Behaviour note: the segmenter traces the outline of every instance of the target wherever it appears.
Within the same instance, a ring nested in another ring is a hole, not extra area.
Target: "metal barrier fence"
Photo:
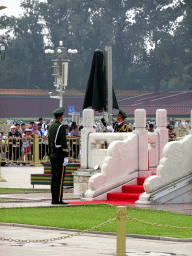
[[[34,138],[21,138],[17,137],[11,138],[0,138],[0,161],[1,165],[16,166],[20,165],[20,166],[28,164],[28,165],[37,166],[41,164],[41,162],[50,162],[49,157],[48,140],[46,140],[35,135]],[[69,162],[79,162],[80,160],[80,140],[79,136],[74,138],[67,138],[67,141],[69,153]]]

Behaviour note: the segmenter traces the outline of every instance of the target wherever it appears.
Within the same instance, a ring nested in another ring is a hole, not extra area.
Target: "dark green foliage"
[[[192,76],[192,4],[191,0],[178,0],[177,4],[170,5],[173,1],[169,0],[153,1],[155,0],[115,1],[111,5],[111,0],[97,0],[91,1],[83,0],[48,0],[46,4],[37,0],[22,0],[21,4],[25,11],[24,16],[17,18],[1,17],[0,28],[11,28],[15,35],[15,39],[9,39],[7,45],[6,60],[0,62],[0,88],[36,88],[49,89],[53,88],[53,70],[51,61],[52,57],[48,56],[44,53],[45,48],[57,48],[59,40],[63,40],[65,47],[79,50],[77,54],[70,56],[69,70],[68,89],[81,89],[85,91],[90,71],[93,54],[96,49],[104,50],[105,46],[112,46],[113,66],[113,86],[115,90],[185,90],[191,88]],[[48,30],[48,34],[45,47],[44,38],[44,30],[45,26]],[[177,18],[183,16],[183,20],[177,24]],[[152,48],[146,47],[148,38],[148,43]]]

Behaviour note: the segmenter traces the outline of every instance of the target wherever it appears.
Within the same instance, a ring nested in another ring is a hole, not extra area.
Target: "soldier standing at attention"
[[[103,124],[107,129],[108,130],[112,132],[127,132],[129,131],[129,127],[124,122],[124,120],[127,116],[125,112],[120,109],[119,108],[119,112],[117,116],[117,120],[113,123],[113,127],[111,126],[107,126],[106,120],[103,118],[101,118],[101,121]]]
[[[51,171],[52,175],[51,186],[52,200],[52,204],[68,204],[62,201],[63,191],[63,183],[65,172],[65,165],[66,165],[68,161],[67,156],[68,158],[68,151],[66,135],[66,131],[65,127],[62,123],[64,118],[64,114],[65,108],[61,107],[53,111],[53,113],[55,117],[55,122],[51,124],[48,131],[48,135],[49,155],[51,163]]]

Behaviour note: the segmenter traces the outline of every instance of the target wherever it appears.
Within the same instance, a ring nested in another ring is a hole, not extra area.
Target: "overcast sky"
[[[11,15],[18,17],[21,13],[22,15],[22,8],[19,7],[20,3],[20,0],[0,0],[0,6],[5,6],[8,8],[1,10],[1,11],[0,15],[4,15],[4,14],[8,16],[12,16]]]

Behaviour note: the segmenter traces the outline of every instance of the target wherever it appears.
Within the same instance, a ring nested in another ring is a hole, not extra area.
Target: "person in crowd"
[[[25,132],[26,128],[26,127],[25,123],[22,123],[21,126],[21,133],[20,131],[21,135],[22,137]]]
[[[151,123],[150,122],[148,131],[150,132],[154,132],[154,125],[155,124]]]
[[[39,139],[39,158],[42,159],[43,159],[43,140],[41,139]],[[38,122],[37,129],[40,133],[41,138],[43,138],[43,134],[44,134],[41,128],[42,128],[42,124],[40,122],[39,124]]]
[[[19,146],[17,146],[17,156],[21,157],[21,156],[22,151],[21,153],[22,146],[22,141],[21,137],[22,139],[22,135],[20,131],[20,125],[21,124],[17,123],[15,124],[17,137],[19,138]]]
[[[17,148],[18,144],[17,146],[16,143],[18,140],[17,136],[19,135],[16,132],[16,127],[13,125],[12,125],[9,132],[8,133],[8,138],[10,138],[9,143],[9,160],[13,160],[16,161],[18,156],[17,152]]]
[[[43,124],[39,123],[38,122],[37,129],[40,133],[41,139],[43,137],[44,133],[42,130],[42,125]]]
[[[4,133],[3,131],[2,131],[0,131],[0,153],[4,152],[4,147],[2,137],[3,139]],[[2,156],[2,158],[3,158],[3,157]]]
[[[42,158],[45,158],[43,157],[48,156],[48,133],[49,125],[47,125],[45,132],[43,136],[42,145]]]
[[[21,125],[22,124],[22,120],[21,119],[17,122]]]
[[[67,156],[68,158],[68,148],[67,144],[66,131],[65,127],[62,123],[64,119],[64,116],[65,108],[61,107],[53,111],[53,113],[55,117],[55,122],[51,124],[48,131],[48,135],[49,155],[51,163],[51,171],[52,175],[51,186],[52,200],[52,204],[68,204],[62,201],[63,193],[63,182],[65,174],[65,165],[66,165],[68,161]]]
[[[22,137],[23,141],[22,152],[22,156],[24,159],[24,154],[26,156],[27,160],[28,161],[32,159],[31,144],[33,137],[31,135],[31,129],[27,128],[25,131],[25,133],[23,133]]]
[[[28,128],[32,130],[33,128],[34,121],[32,121],[29,123],[29,127]]]
[[[41,138],[41,135],[38,129],[37,128],[37,124],[34,122],[33,121],[31,132],[31,137],[32,135],[33,139],[36,134],[38,137],[39,138]],[[33,143],[31,146],[31,153],[33,156]]]
[[[107,129],[108,130],[112,132],[128,132],[128,127],[125,123],[124,121],[127,116],[125,112],[123,110],[119,109],[119,112],[117,116],[117,119],[114,124],[113,122],[113,127],[111,126],[107,126],[106,120],[105,120],[102,116],[101,121],[103,124]]]
[[[69,144],[71,144],[70,147],[71,145],[70,150],[71,148],[70,156],[72,156],[72,157],[77,159],[78,157],[79,159],[79,139],[81,136],[80,131],[79,133],[79,128],[76,124],[74,127],[74,128],[71,133],[70,137],[73,138],[77,138],[76,142],[75,140],[71,140],[72,143]]]
[[[20,129],[19,131],[20,127],[20,124],[18,123],[15,124],[15,129],[18,136],[16,137],[22,137],[21,134]]]
[[[41,117],[39,118],[39,122],[41,125],[41,129],[43,133],[44,134],[47,128],[47,125],[43,122],[43,118]]]
[[[173,127],[171,126],[167,126],[168,130],[169,141],[174,141],[177,137],[176,133],[173,131]]]
[[[39,139],[41,137],[41,133],[40,132],[37,128],[37,124],[34,122],[33,121],[32,129],[31,133],[32,131],[32,135],[34,138],[34,135],[38,135]]]
[[[70,128],[69,129],[69,133],[71,133],[74,129],[75,125],[76,127],[76,122],[72,122]]]

